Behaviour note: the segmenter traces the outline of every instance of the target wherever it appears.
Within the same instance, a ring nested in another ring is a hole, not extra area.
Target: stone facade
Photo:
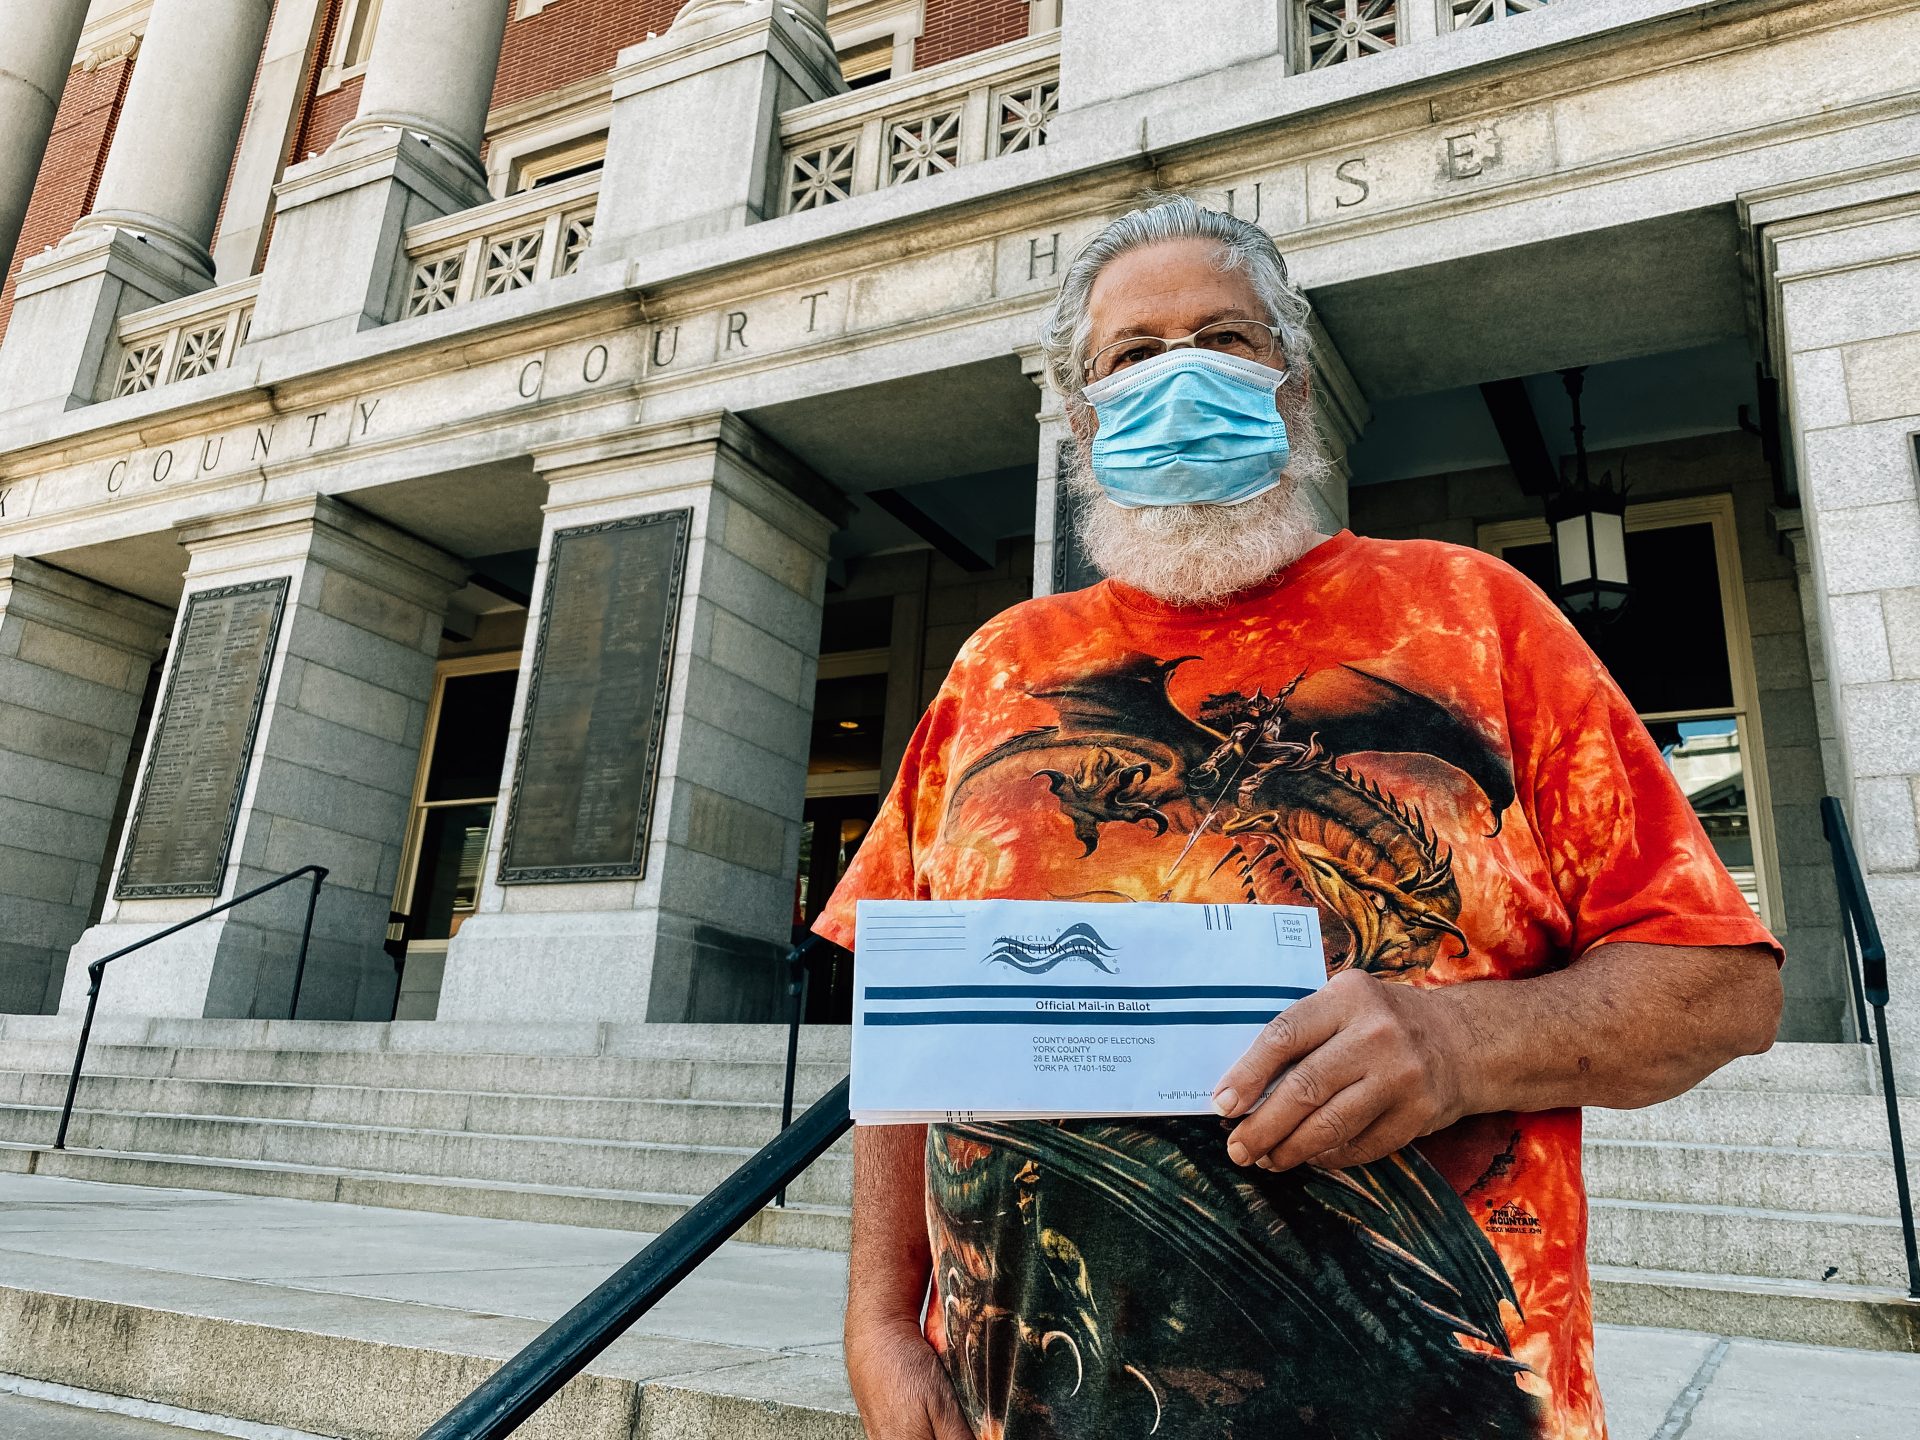
[[[1037,384],[1036,324],[1075,248],[1147,186],[1196,190],[1274,232],[1316,308],[1315,406],[1338,478],[1318,498],[1327,525],[1482,543],[1485,528],[1540,514],[1476,388],[1593,364],[1627,377],[1597,412],[1596,451],[1632,454],[1636,502],[1724,496],[1740,569],[1734,663],[1752,678],[1756,810],[1771,815],[1763,895],[1791,950],[1789,1038],[1838,1037],[1851,1025],[1817,801],[1837,794],[1851,814],[1902,985],[1920,979],[1908,921],[1920,910],[1920,638],[1914,246],[1920,99],[1911,78],[1860,60],[1920,45],[1920,8],[1893,0],[1738,0],[1706,14],[1673,0],[1554,4],[1451,30],[1412,6],[1381,54],[1339,51],[1291,3],[1231,0],[1204,33],[1086,3],[974,6],[700,0],[686,7],[612,7],[488,0],[452,26],[425,0],[387,0],[369,55],[344,65],[345,5],[223,2],[260,31],[198,49],[177,43],[186,0],[156,0],[128,116],[192,81],[220,104],[191,138],[156,120],[114,145],[99,195],[26,206],[75,230],[49,255],[29,247],[0,361],[0,566],[73,644],[13,670],[34,713],[66,717],[103,652],[113,661],[84,758],[34,756],[43,723],[0,730],[0,770],[54,790],[66,845],[0,848],[0,899],[44,916],[3,1002],[27,1010],[84,996],[78,964],[212,900],[111,896],[141,697],[170,614],[207,589],[282,576],[290,590],[220,896],[310,861],[328,866],[302,1016],[385,1019],[395,1001],[387,913],[444,966],[436,1006],[448,1020],[755,1020],[774,1015],[803,849],[859,829],[849,798],[877,797],[951,656],[976,624],[1026,595],[1077,581],[1056,485],[1067,439],[1057,400]],[[656,757],[632,872],[528,880],[507,859],[556,535],[671,511],[690,513],[662,704],[636,751]],[[266,909],[210,924],[105,991],[113,1007],[161,1015],[281,1015],[289,924]],[[426,720],[455,663],[479,656],[513,679],[481,775],[442,795]],[[892,77],[849,92],[835,53],[896,56]],[[419,877],[439,863],[456,916],[428,936]],[[580,25],[581,64],[567,72],[550,37]],[[51,803],[16,780],[0,806]]]

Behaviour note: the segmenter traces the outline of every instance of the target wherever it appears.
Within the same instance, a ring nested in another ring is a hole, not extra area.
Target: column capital
[[[322,495],[311,495],[196,519],[175,529],[176,538],[189,555],[188,577],[194,581],[238,571],[322,559],[331,568],[356,575],[423,606],[437,607],[466,580],[468,569],[459,559],[344,502]]]
[[[674,421],[646,424],[600,436],[534,450],[534,467],[552,486],[627,469],[636,461],[659,465],[681,456],[708,456],[725,450],[750,470],[767,479],[836,529],[845,524],[853,509],[847,497],[810,467],[731,412],[718,411]]]
[[[173,618],[169,609],[103,585],[31,557],[0,555],[0,610],[13,617],[24,617],[138,654],[156,655],[165,647]]]

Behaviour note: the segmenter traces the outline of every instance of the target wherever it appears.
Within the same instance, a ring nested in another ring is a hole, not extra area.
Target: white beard
[[[1175,606],[1209,606],[1252,587],[1305,555],[1321,538],[1319,519],[1309,499],[1310,489],[1332,469],[1308,435],[1295,434],[1296,447],[1278,486],[1238,505],[1195,504],[1122,508],[1107,498],[1092,475],[1091,445],[1078,445],[1069,483],[1078,535],[1089,559],[1103,574]]]

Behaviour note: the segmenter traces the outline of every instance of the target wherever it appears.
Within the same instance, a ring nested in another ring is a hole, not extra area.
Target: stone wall
[[[1793,548],[1781,530],[1797,531],[1798,512],[1774,513],[1772,487],[1755,438],[1737,432],[1634,447],[1628,458],[1636,502],[1724,492],[1732,496],[1757,690],[1780,884],[1774,924],[1790,955],[1784,978],[1789,998],[1781,1039],[1828,1040],[1843,1038],[1847,1003],[1835,891],[1817,806],[1829,787],[1822,760],[1819,710]],[[1354,531],[1389,538],[1429,538],[1472,546],[1482,523],[1539,516],[1541,503],[1522,494],[1507,467],[1496,467],[1355,487],[1349,492]],[[1616,457],[1595,455],[1595,469],[1618,463]]]

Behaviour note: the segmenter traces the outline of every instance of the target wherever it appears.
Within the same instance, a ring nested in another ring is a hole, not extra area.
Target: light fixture
[[[854,720],[843,720],[838,723],[839,728],[845,731],[857,731],[860,727],[859,722]]]
[[[1546,514],[1552,532],[1557,571],[1559,605],[1577,622],[1601,624],[1617,616],[1627,603],[1630,593],[1625,540],[1626,488],[1624,462],[1618,487],[1610,472],[1603,472],[1597,481],[1590,476],[1584,438],[1581,403],[1585,366],[1559,371],[1571,405],[1575,468],[1571,483],[1564,482],[1548,499]]]

